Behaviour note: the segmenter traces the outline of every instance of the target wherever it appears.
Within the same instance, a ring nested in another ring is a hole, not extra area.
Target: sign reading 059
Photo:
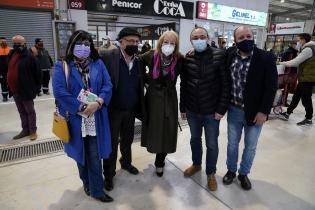
[[[70,0],[69,3],[70,10],[71,9],[76,9],[85,10],[85,0]]]

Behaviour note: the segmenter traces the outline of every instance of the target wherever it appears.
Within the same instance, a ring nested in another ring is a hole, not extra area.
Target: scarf
[[[154,56],[153,63],[154,61],[153,72],[153,79],[155,79],[159,78],[161,69],[161,57],[158,52],[159,51],[154,51]],[[166,73],[171,73],[171,79],[174,80],[175,80],[175,70],[174,70],[177,63],[177,58],[174,56],[172,56],[171,60],[171,64],[168,66],[163,68]]]
[[[74,63],[78,70],[81,75],[82,80],[84,84],[86,90],[90,90],[90,82],[89,69],[89,65],[91,61],[91,59],[85,59],[81,61],[77,60],[74,60]]]

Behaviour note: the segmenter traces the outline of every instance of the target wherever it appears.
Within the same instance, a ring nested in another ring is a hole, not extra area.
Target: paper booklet
[[[97,100],[98,96],[95,94],[87,90],[82,89],[79,94],[77,98],[81,103],[86,104],[90,103],[91,102],[95,102]],[[82,113],[84,112],[78,112],[79,115],[85,118],[86,118],[90,117],[84,114]]]

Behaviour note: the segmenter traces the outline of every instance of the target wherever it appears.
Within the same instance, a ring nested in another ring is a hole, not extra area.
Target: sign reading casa
[[[180,1],[174,0],[90,0],[86,2],[86,7],[88,11],[93,11],[114,12],[127,13],[143,15],[154,16],[161,16],[168,17],[189,19],[193,19],[193,10],[194,4],[191,2]]]
[[[197,3],[197,18],[202,19],[216,20],[221,21],[239,23],[253,25],[261,26],[265,26],[266,25],[267,17],[267,13],[249,10],[233,7],[231,7],[214,3],[211,3],[199,1]]]

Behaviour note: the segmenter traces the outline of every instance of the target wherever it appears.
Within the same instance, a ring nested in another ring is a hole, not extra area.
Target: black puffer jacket
[[[193,51],[186,55],[181,75],[180,104],[180,110],[182,114],[188,111],[204,115],[217,113],[224,115],[227,110],[229,104],[231,80],[225,61],[225,50],[214,48],[208,46],[206,50],[200,53]]]

